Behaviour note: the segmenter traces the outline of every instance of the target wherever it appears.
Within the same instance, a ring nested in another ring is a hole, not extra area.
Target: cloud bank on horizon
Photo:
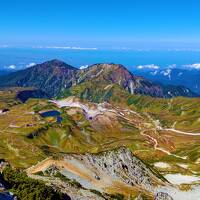
[[[27,68],[32,67],[37,64],[34,62],[30,62],[30,63],[22,65],[23,64],[17,65],[18,64],[13,64],[6,66],[4,66],[4,69],[7,70],[17,70]]]
[[[166,68],[169,69],[180,68],[189,69],[193,69],[200,70],[200,63],[193,63],[195,64],[190,64],[180,65],[180,67],[175,64],[168,65]],[[140,70],[145,69],[153,70],[157,70],[161,68],[159,65],[153,64],[150,64],[146,65],[139,65],[135,67]]]
[[[150,65],[141,65],[137,66],[137,69],[157,69],[161,68],[157,65],[153,64],[148,64]]]
[[[16,65],[10,65],[6,68],[9,69],[16,69]]]
[[[94,47],[80,47],[72,46],[74,47],[68,46],[35,46],[32,48],[47,49],[55,49],[70,50],[98,50],[98,48]]]
[[[181,69],[196,70],[200,70],[200,63],[194,63],[192,64],[187,64],[181,65],[171,64],[165,67],[162,66],[157,64],[147,64],[143,65],[133,66],[133,69],[141,70],[145,70],[154,71],[154,74],[157,74],[157,72],[164,69],[168,70],[167,72],[163,71],[164,76],[165,75],[168,75],[171,71],[171,69],[179,68]],[[25,64],[12,64],[5,66],[4,67],[5,70],[18,70],[26,68],[32,67],[38,63],[32,62]],[[87,64],[79,66],[79,69],[85,69],[89,67],[89,65]]]
[[[34,62],[32,62],[28,64],[27,63],[26,68],[32,67],[37,64]]]
[[[191,68],[192,69],[200,69],[200,63],[194,63],[196,64],[183,65],[183,67]]]

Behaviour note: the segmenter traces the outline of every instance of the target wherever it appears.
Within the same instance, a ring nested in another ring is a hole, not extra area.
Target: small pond
[[[48,117],[55,117],[57,119],[57,123],[61,123],[62,121],[62,117],[60,115],[61,113],[59,111],[55,110],[52,110],[48,111],[40,113],[41,116],[45,118]]]

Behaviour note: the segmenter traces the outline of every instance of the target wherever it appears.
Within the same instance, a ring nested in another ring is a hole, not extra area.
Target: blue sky
[[[0,45],[37,46],[37,45],[46,46],[76,46],[87,47],[110,48],[121,48],[123,47],[138,48],[200,48],[200,11],[199,13],[200,4],[200,0],[56,0],[2,0],[0,7]]]

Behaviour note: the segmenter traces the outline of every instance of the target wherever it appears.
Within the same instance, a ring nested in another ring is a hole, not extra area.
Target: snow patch
[[[200,198],[200,186],[195,186],[190,189],[192,190],[184,191],[177,189],[179,188],[172,187],[168,187],[162,186],[164,187],[159,187],[155,190],[158,192],[163,192],[169,194],[173,199],[174,200],[199,200]]]
[[[157,70],[153,72],[150,72],[150,74],[155,75],[159,72]]]
[[[83,65],[78,69],[84,69],[88,68],[89,65]]]
[[[37,64],[33,62],[32,62],[28,64],[27,63],[26,68],[32,67]]]
[[[166,71],[161,71],[161,74],[165,75],[163,76],[168,76],[170,80],[171,78],[171,71],[173,70],[169,69],[164,70]]]
[[[170,168],[170,165],[168,163],[160,162],[156,162],[155,164],[154,162],[154,166],[160,168]]]
[[[170,183],[175,184],[179,184],[177,185],[184,184],[190,184],[197,181],[200,181],[200,178],[196,176],[185,175],[179,174],[168,174],[164,176]]]

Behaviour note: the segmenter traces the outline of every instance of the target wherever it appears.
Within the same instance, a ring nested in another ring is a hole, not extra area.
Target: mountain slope
[[[72,191],[72,187],[68,187],[68,183],[74,183],[73,179],[76,179],[77,185],[81,184],[85,187],[90,188],[91,184],[101,190],[106,191],[100,186],[107,186],[106,193],[121,193],[127,196],[131,194],[138,196],[147,194],[145,189],[150,188],[150,192],[155,198],[163,195],[164,191],[177,200],[180,193],[190,196],[190,189],[188,193],[180,191],[172,186],[151,190],[157,178],[161,178],[157,170],[168,180],[168,175],[190,175],[196,179],[199,173],[199,145],[200,138],[199,133],[200,129],[199,110],[199,99],[182,97],[169,99],[157,98],[141,95],[132,95],[117,84],[105,88],[105,92],[112,92],[109,103],[95,104],[91,102],[83,101],[75,97],[71,97],[66,99],[49,101],[45,99],[30,99],[24,103],[7,105],[8,111],[0,113],[1,156],[8,161],[13,166],[25,169],[43,160],[45,161],[38,164],[48,163],[47,157],[53,157],[53,164],[64,164],[65,169],[58,169],[59,172],[64,172],[65,177],[61,174],[60,178],[65,181],[58,181],[58,173],[54,176],[45,176],[50,172],[57,172],[58,166],[50,166],[45,172],[44,177],[39,173],[30,176],[45,182],[53,187],[57,189],[66,190],[66,193],[73,197],[77,194],[82,195],[78,189]],[[61,123],[56,120],[57,116],[48,116],[44,117],[43,113],[49,113],[49,111],[60,113],[62,119]],[[118,179],[117,184],[109,184],[109,182],[100,185],[105,179],[106,175],[110,180]],[[122,146],[128,147],[133,154],[131,155],[126,150],[112,151],[112,150]],[[81,87],[90,81],[86,81],[72,88]],[[148,165],[142,165],[136,158],[143,160]],[[192,187],[199,183],[193,182],[188,185]],[[101,156],[99,155],[101,151],[109,151]],[[91,198],[84,199],[95,199],[90,192]],[[2,97],[5,98],[5,93],[2,93]],[[153,175],[151,169],[156,171]],[[84,190],[85,195],[89,190]],[[102,171],[106,174],[102,177]],[[116,105],[112,104],[115,99]],[[16,95],[12,94],[14,100]],[[118,103],[119,99],[123,104]],[[82,176],[88,172],[87,176]],[[83,187],[79,189],[83,192]],[[78,171],[78,180],[76,175]]]
[[[15,72],[11,74],[0,77],[0,87],[34,87],[38,89],[42,90],[51,97],[56,97],[61,94],[63,95],[67,93],[68,89],[75,85],[84,85],[91,81],[91,85],[96,86],[96,93],[102,86],[107,87],[113,84],[118,85],[123,89],[127,90],[132,94],[142,94],[157,97],[191,96],[196,96],[190,90],[184,87],[168,87],[152,83],[142,77],[136,76],[127,70],[123,65],[115,64],[95,64],[84,70],[78,69],[64,63],[64,62],[57,60],[53,60],[40,64],[36,65],[27,69]],[[90,89],[88,87],[88,92]]]
[[[93,81],[98,82],[102,84],[104,83],[107,84],[117,84],[123,88],[124,89],[128,90],[131,94],[135,94],[136,93],[149,95],[151,96],[162,97],[163,95],[162,89],[157,85],[153,84],[144,78],[135,76],[130,72],[122,65],[114,64],[95,64],[86,69],[79,72],[79,76],[78,83],[80,83],[88,81]]]
[[[62,89],[64,87],[69,87],[72,85],[77,69],[60,61],[56,60],[52,60],[41,64],[36,65],[27,69],[18,71],[8,75],[0,78],[0,87],[12,86],[29,87],[34,87],[40,89],[41,89],[45,92],[50,96],[54,96],[58,94]]]

